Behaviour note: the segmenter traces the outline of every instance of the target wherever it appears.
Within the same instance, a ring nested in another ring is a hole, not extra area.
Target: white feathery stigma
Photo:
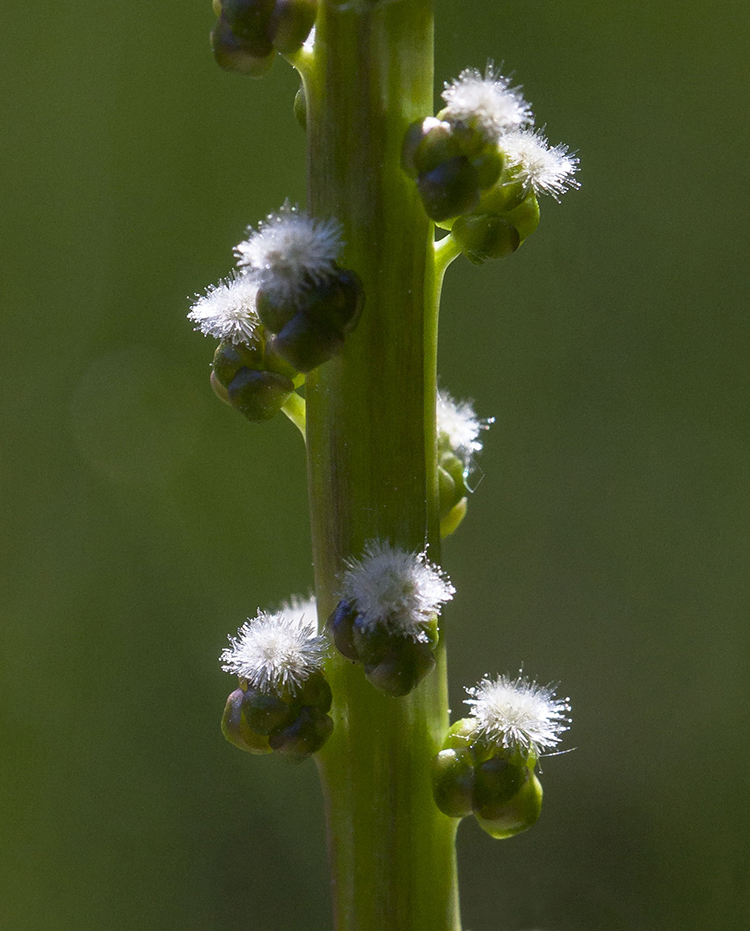
[[[482,450],[482,442],[479,435],[494,422],[494,418],[483,420],[477,417],[471,401],[457,402],[448,392],[441,389],[437,395],[437,432],[446,436],[451,450],[461,459],[468,469],[472,456]]]
[[[259,320],[256,309],[257,284],[245,275],[237,275],[220,281],[217,285],[211,285],[203,296],[196,295],[197,299],[188,314],[188,318],[198,325],[194,328],[205,335],[239,344],[251,345],[255,342],[259,325]]]
[[[253,278],[261,288],[281,300],[296,300],[307,288],[324,280],[332,274],[342,245],[340,224],[334,220],[318,220],[311,218],[287,201],[278,212],[269,214],[255,229],[247,227],[248,238],[234,248],[238,266]]]
[[[505,153],[508,168],[516,168],[523,183],[534,190],[535,194],[546,193],[551,194],[558,202],[561,195],[571,188],[580,188],[580,183],[574,176],[578,169],[579,159],[568,151],[568,147],[561,143],[552,148],[543,133],[526,130],[521,130],[501,136],[499,143],[501,150]]]
[[[415,553],[392,547],[389,543],[373,540],[365,544],[363,558],[350,560],[343,580],[342,597],[353,605],[362,618],[365,626],[371,628],[382,624],[392,631],[405,635],[418,642],[428,642],[426,627],[439,615],[442,605],[452,599],[455,590],[446,574],[427,560],[425,552]]]
[[[520,88],[510,87],[510,79],[500,74],[490,61],[483,76],[477,68],[465,68],[456,79],[445,83],[442,95],[447,107],[439,115],[444,119],[467,121],[475,121],[488,139],[497,140],[503,133],[533,124],[533,114],[529,105],[522,95]]]
[[[235,674],[247,680],[251,687],[278,694],[288,688],[294,694],[310,676],[321,669],[327,650],[327,640],[305,624],[300,624],[298,617],[277,613],[259,612],[255,618],[251,619],[239,629],[237,637],[229,637],[231,646],[223,651],[220,658],[223,671]]]
[[[318,626],[317,617],[317,606],[315,597],[312,595],[305,597],[293,595],[287,601],[282,603],[279,608],[279,612],[296,621],[301,628],[309,629],[313,634],[317,633]]]
[[[465,701],[476,721],[480,735],[505,747],[538,757],[545,751],[556,747],[560,742],[562,733],[570,727],[570,704],[568,699],[555,699],[554,688],[541,686],[519,674],[515,680],[501,675],[493,679],[485,676],[477,686],[466,690],[471,697]]]

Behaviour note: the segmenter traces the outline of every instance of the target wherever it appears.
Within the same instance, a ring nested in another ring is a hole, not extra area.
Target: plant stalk
[[[434,230],[421,205],[415,186],[399,167],[401,144],[408,124],[433,112],[433,32],[431,4],[422,0],[359,0],[341,5],[324,0],[319,7],[314,61],[305,74],[308,150],[309,210],[315,217],[334,217],[342,223],[346,247],[340,264],[360,274],[367,295],[363,316],[341,355],[310,374],[306,386],[308,469],[316,594],[323,621],[335,607],[347,558],[359,557],[367,540],[379,539],[415,553],[428,548],[430,560],[440,562],[435,427],[437,326]],[[334,697],[334,734],[317,757],[325,799],[337,931],[460,931],[454,842],[456,822],[441,814],[432,800],[429,767],[448,726],[445,648],[441,637],[436,668],[407,698],[383,696],[365,678],[363,670],[336,654],[326,666]]]

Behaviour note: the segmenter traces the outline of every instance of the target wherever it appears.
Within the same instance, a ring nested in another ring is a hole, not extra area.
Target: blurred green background
[[[290,112],[296,78],[283,61],[260,83],[216,69],[207,45],[211,2],[40,3],[6,9],[1,61],[2,309],[5,337],[1,418],[2,572],[0,647],[0,927],[6,931],[228,931],[324,931],[330,924],[321,801],[313,766],[246,757],[222,741],[217,724],[231,682],[216,663],[227,636],[250,614],[311,586],[302,443],[286,420],[255,428],[215,400],[207,385],[211,348],[184,320],[189,296],[227,272],[241,230],[289,197],[304,200],[303,137]],[[545,812],[536,830],[508,842],[492,842],[471,822],[458,832],[465,926],[473,931],[730,931],[750,924],[748,551],[750,420],[748,416],[748,6],[733,2],[490,2],[437,0],[437,82],[492,57],[520,81],[553,142],[564,140],[580,153],[582,190],[544,205],[541,229],[515,257],[481,269],[457,262],[446,284],[441,337],[441,382],[495,420],[480,462],[485,474],[461,531],[445,546],[444,562],[460,592],[449,612],[453,709],[460,716],[463,687],[487,672],[524,670],[541,681],[559,680],[575,706],[574,753],[544,762]]]

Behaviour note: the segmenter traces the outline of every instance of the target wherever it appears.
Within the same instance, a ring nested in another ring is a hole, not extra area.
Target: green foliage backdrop
[[[289,197],[304,200],[303,137],[290,112],[296,80],[282,61],[262,83],[227,75],[215,68],[208,49],[210,2],[75,4],[46,1],[4,12],[0,159],[3,352],[0,473],[2,501],[0,632],[0,926],[9,931],[227,931],[322,931],[330,926],[321,803],[313,766],[246,757],[222,741],[217,722],[231,682],[215,661],[227,635],[251,613],[311,586],[302,444],[288,422],[253,427],[214,400],[207,385],[211,346],[186,323],[187,297],[227,272],[241,230]],[[496,419],[480,463],[485,473],[465,523],[443,555],[460,595],[448,611],[454,715],[461,711],[462,688],[487,672],[524,670],[542,681],[559,679],[574,703],[573,754],[545,762],[546,812],[529,835],[494,844],[471,823],[458,832],[465,922],[474,931],[727,931],[750,922],[748,691],[748,242],[747,189],[748,8],[735,3],[486,2],[437,0],[437,79],[493,57],[517,75],[553,142],[564,140],[580,152],[582,191],[544,209],[541,231],[506,263],[475,269],[460,261],[449,273],[441,324],[442,383]]]

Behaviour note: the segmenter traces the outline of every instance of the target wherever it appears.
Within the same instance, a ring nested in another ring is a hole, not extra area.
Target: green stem
[[[431,560],[439,562],[435,416],[436,394],[436,279],[433,251],[434,230],[423,210],[414,185],[399,168],[402,138],[409,123],[432,113],[432,10],[425,0],[355,1],[341,5],[324,0],[318,14],[314,71],[306,76],[310,211],[317,217],[336,217],[343,225],[346,248],[340,264],[359,272],[365,287],[366,305],[359,327],[348,339],[343,355],[310,374],[306,387],[309,493],[319,615],[324,619],[335,607],[346,558],[360,556],[366,540],[380,539],[416,553],[428,546]],[[318,758],[326,805],[337,931],[460,931],[454,844],[456,822],[442,815],[431,800],[430,765],[448,726],[445,648],[440,642],[437,667],[410,696],[398,699],[380,694],[366,681],[362,669],[335,655],[326,669],[334,694],[334,734]]]

